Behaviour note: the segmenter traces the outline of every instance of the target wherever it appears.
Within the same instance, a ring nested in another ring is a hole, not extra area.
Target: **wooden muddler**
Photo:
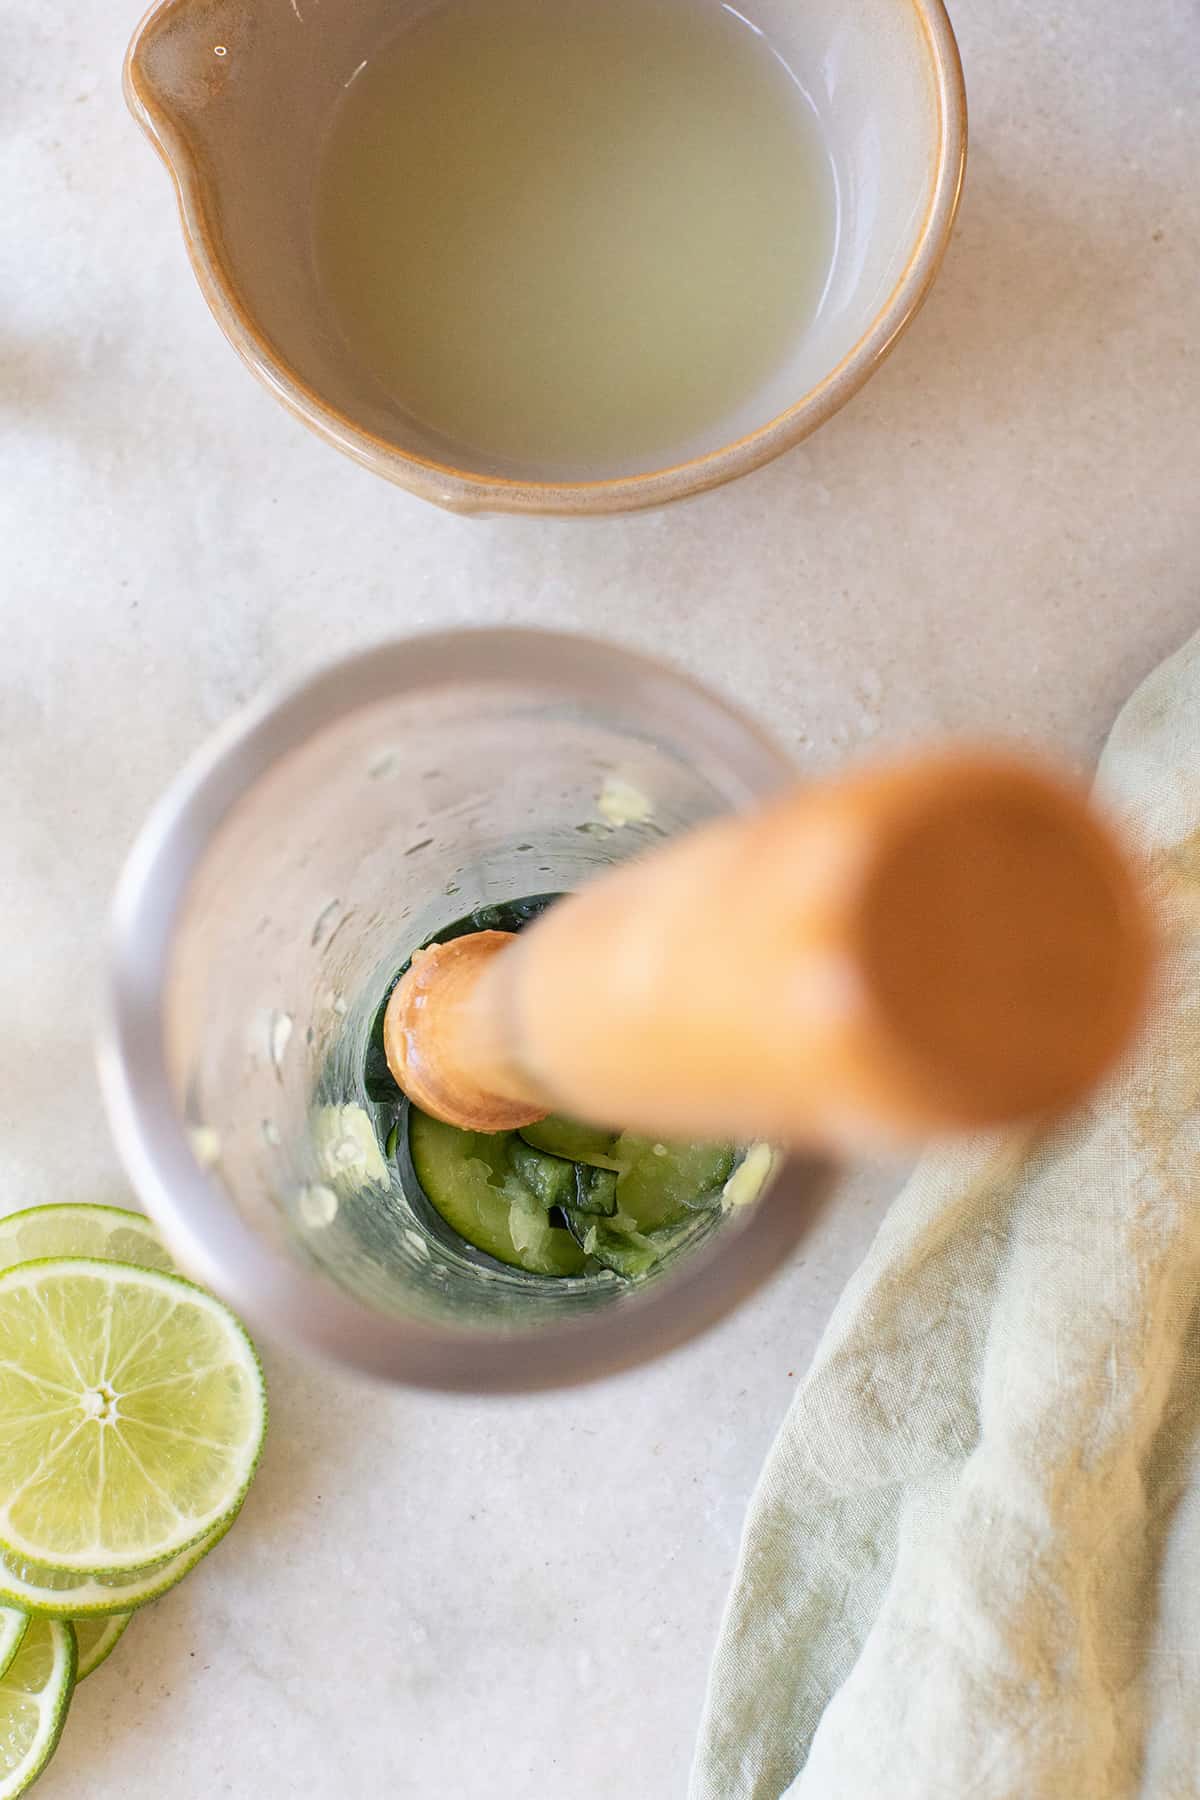
[[[1137,885],[1113,837],[1076,790],[1040,769],[999,755],[958,753],[919,757],[793,791],[755,812],[722,818],[599,877],[519,934],[484,932],[418,953],[387,1008],[384,1043],[394,1077],[418,1106],[451,1123],[488,1132],[527,1123],[549,1111],[668,1137],[767,1139],[787,1146],[858,1146],[1043,1115],[1071,1104],[1108,1068],[1132,1034],[1147,987],[1151,936]]]

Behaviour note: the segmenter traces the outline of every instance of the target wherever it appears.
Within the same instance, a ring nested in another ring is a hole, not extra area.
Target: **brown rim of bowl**
[[[749,473],[802,441],[849,401],[885,359],[923,304],[945,257],[961,194],[967,151],[967,99],[959,49],[943,0],[908,0],[926,37],[934,74],[939,123],[936,171],[930,202],[909,262],[870,326],[832,372],[785,411],[734,442],[682,463],[648,472],[583,482],[549,482],[480,475],[407,452],[360,426],[320,397],[276,350],[241,301],[232,282],[200,168],[182,129],[159,103],[139,61],[143,41],[166,15],[184,9],[192,0],[156,0],[137,27],[126,54],[122,78],[127,105],[166,164],[175,185],[186,246],[200,288],[223,333],[252,372],[303,423],[354,460],[426,500],[452,511],[587,516],[635,511],[698,494]]]

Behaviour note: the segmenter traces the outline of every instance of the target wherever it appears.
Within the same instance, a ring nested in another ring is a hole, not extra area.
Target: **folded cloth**
[[[1101,764],[1098,795],[1122,817],[1145,856],[1166,936],[1167,964],[1153,1020],[1129,1063],[1078,1117],[1042,1136],[979,1142],[929,1156],[890,1211],[865,1262],[845,1291],[759,1480],[714,1663],[691,1783],[692,1800],[1001,1800],[1195,1800],[1200,1788],[1200,637],[1148,679],[1120,715]]]

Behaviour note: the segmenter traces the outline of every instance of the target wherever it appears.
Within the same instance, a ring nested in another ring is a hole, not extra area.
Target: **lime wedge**
[[[132,1613],[122,1613],[103,1618],[82,1618],[72,1622],[78,1648],[77,1684],[97,1669],[109,1656],[129,1624]]]
[[[111,1574],[143,1570],[199,1542],[240,1505],[258,1461],[266,1424],[265,1388],[257,1354],[239,1321],[218,1300],[176,1276],[117,1263],[66,1258],[20,1264],[0,1276],[0,1553],[76,1574]]]
[[[83,1204],[57,1204],[23,1210],[0,1220],[0,1270],[28,1261],[67,1256],[124,1262],[169,1272],[176,1268],[151,1223],[140,1214],[115,1207]]]
[[[169,1560],[134,1574],[92,1576],[69,1574],[25,1561],[0,1557],[0,1605],[21,1608],[31,1614],[61,1619],[102,1618],[133,1610],[161,1596],[186,1576],[228,1532],[236,1517],[235,1513],[199,1542]]]
[[[16,1655],[0,1683],[0,1800],[15,1800],[33,1784],[53,1755],[63,1728],[75,1680],[77,1653],[73,1630],[69,1623],[38,1619],[32,1622]]]
[[[0,1603],[0,1676],[6,1671],[19,1649],[29,1623],[29,1614],[21,1609]]]

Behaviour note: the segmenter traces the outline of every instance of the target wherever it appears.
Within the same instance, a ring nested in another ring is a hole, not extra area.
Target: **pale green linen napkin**
[[[1145,682],[1119,718],[1102,762],[1098,791],[1125,817],[1147,855],[1170,943],[1163,995],[1151,1029],[1130,1065],[1080,1118],[1038,1143],[988,1142],[927,1158],[890,1212],[865,1262],[845,1292],[773,1449],[753,1501],[713,1669],[692,1781],[692,1800],[1111,1800],[1193,1800],[1200,1792],[1200,638]]]

